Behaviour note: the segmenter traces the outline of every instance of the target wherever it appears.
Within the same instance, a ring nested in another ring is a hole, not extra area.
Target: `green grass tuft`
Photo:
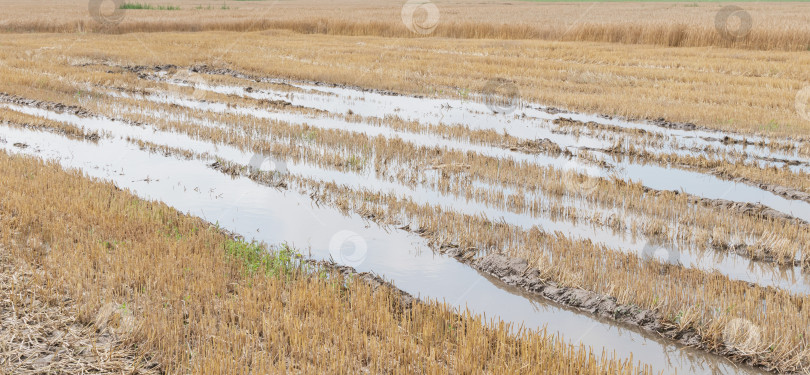
[[[300,255],[294,250],[286,244],[282,244],[278,249],[272,250],[268,250],[260,243],[228,240],[225,244],[226,254],[236,260],[242,260],[246,272],[250,275],[260,272],[268,276],[274,276],[291,275],[301,267],[299,260]]]

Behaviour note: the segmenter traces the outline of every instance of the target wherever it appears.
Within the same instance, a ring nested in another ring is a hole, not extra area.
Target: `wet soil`
[[[633,305],[617,303],[616,298],[577,288],[559,286],[555,283],[544,281],[537,270],[530,267],[525,259],[515,258],[499,254],[492,254],[473,259],[465,255],[465,251],[456,247],[445,245],[441,251],[478,270],[491,275],[505,283],[519,288],[548,300],[622,323],[640,327],[648,331],[655,332],[666,338],[687,346],[697,348],[729,358],[735,362],[769,371],[774,371],[753,358],[724,345],[717,346],[706,343],[698,332],[693,329],[681,330],[676,326],[663,323],[661,315],[652,310],[642,309]]]

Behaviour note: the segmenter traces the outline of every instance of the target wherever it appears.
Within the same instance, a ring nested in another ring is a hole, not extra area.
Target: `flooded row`
[[[112,181],[120,187],[130,189],[141,198],[160,200],[180,210],[203,218],[246,237],[272,244],[287,242],[316,259],[335,259],[351,265],[360,271],[370,271],[384,276],[400,288],[422,298],[432,298],[528,328],[546,328],[575,342],[627,356],[633,356],[653,365],[656,371],[691,373],[759,373],[753,369],[736,366],[724,359],[670,343],[654,334],[600,320],[527,295],[481,274],[451,258],[433,253],[422,238],[406,232],[380,227],[352,214],[347,216],[338,210],[316,205],[305,195],[262,186],[244,178],[233,179],[210,168],[202,161],[177,159],[143,151],[132,143],[118,138],[105,138],[96,143],[69,140],[57,135],[1,126],[0,131],[4,150],[56,160],[66,168],[77,168],[87,175]]]
[[[422,98],[373,92],[340,87],[291,82],[284,83],[298,90],[286,91],[261,90],[250,87],[252,82],[245,80],[243,86],[233,86],[209,84],[206,75],[192,75],[190,81],[167,76],[164,71],[153,75],[151,79],[195,88],[197,96],[204,97],[204,92],[208,91],[257,99],[289,101],[291,105],[317,109],[337,114],[354,113],[367,118],[383,118],[395,116],[404,120],[436,125],[462,125],[474,129],[490,129],[528,139],[547,138],[564,148],[606,148],[615,144],[605,139],[617,139],[621,129],[642,131],[647,138],[657,138],[660,145],[658,152],[672,152],[693,154],[726,153],[743,155],[750,160],[783,160],[772,164],[806,171],[810,170],[810,155],[803,155],[798,151],[803,148],[799,142],[785,140],[782,144],[774,145],[767,139],[706,130],[688,130],[577,113],[550,111],[538,105],[515,105],[505,114],[495,112],[485,104],[486,98],[471,97],[467,100]],[[602,129],[589,132],[587,126],[574,132],[565,131],[557,123],[559,119],[584,125],[597,124]],[[279,80],[264,80],[271,83],[283,83]]]
[[[585,222],[571,222],[556,220],[548,215],[519,213],[472,199],[466,199],[421,186],[410,187],[394,181],[384,180],[364,171],[348,172],[327,169],[309,164],[262,156],[255,168],[274,171],[319,181],[335,183],[353,190],[366,189],[385,194],[391,194],[422,204],[436,205],[445,209],[473,216],[480,215],[526,229],[536,228],[549,233],[561,233],[570,238],[588,240],[624,251],[670,263],[708,271],[718,271],[732,279],[745,281],[764,286],[775,286],[795,293],[808,294],[810,283],[800,266],[784,267],[750,260],[735,253],[718,253],[711,251],[701,251],[685,245],[658,243],[652,239],[626,231],[617,231],[599,227]],[[190,154],[223,160],[243,165],[255,164],[256,154],[245,152],[235,147],[205,141],[174,132],[166,132],[147,127],[134,126],[104,118],[87,118],[40,109],[8,105],[7,108],[53,120],[74,124],[90,131],[108,133],[112,138],[138,140],[185,151]],[[497,188],[486,184],[480,184],[478,191],[494,193]],[[274,163],[261,165],[265,161],[274,161]],[[611,213],[602,212],[606,217]]]
[[[612,146],[603,140],[581,136],[561,135],[548,126],[549,120],[558,119],[561,115],[526,114],[537,109],[521,108],[521,115],[505,116],[483,112],[481,103],[393,96],[341,88],[295,85],[305,92],[288,94],[291,104],[324,110],[337,114],[351,112],[370,117],[382,118],[393,113],[408,120],[430,123],[435,119],[432,114],[441,119],[435,125],[459,123],[474,129],[493,130],[526,139],[547,139],[565,149],[602,149]],[[787,198],[749,184],[731,181],[707,174],[677,168],[635,163],[628,160],[613,162],[603,153],[596,152],[609,164],[604,169],[589,169],[594,177],[603,177],[617,174],[627,179],[640,182],[657,190],[681,191],[708,199],[721,199],[749,203],[760,203],[784,213],[810,222],[810,202]],[[212,111],[230,111],[236,114],[246,114],[261,118],[307,124],[314,127],[329,129],[338,128],[362,133],[371,136],[399,137],[419,145],[434,145],[467,151],[482,153],[482,148],[468,143],[447,141],[439,142],[433,137],[383,129],[379,127],[330,119],[309,118],[255,109],[229,108],[219,103],[210,103],[163,98],[174,104]],[[760,139],[701,131],[659,129],[654,126],[584,115],[570,114],[566,117],[582,122],[595,121],[610,125],[664,133],[676,142],[688,141],[682,148],[691,150],[701,144],[727,148],[737,152],[759,152],[759,157],[778,158],[802,163],[791,167],[800,170],[807,165],[810,159],[766,150],[755,151],[756,147],[745,145],[765,142]],[[512,158],[519,161],[532,159],[539,165],[549,165],[559,169],[571,164],[569,158],[532,156],[506,150],[492,151],[490,146],[483,154]],[[209,87],[197,83],[195,89],[266,99],[286,98],[283,92],[249,92],[233,87]],[[743,144],[723,145],[722,139],[735,139]],[[419,113],[405,114],[403,109],[418,108]],[[331,96],[306,94],[313,91],[326,92]],[[711,143],[708,139],[718,140]]]

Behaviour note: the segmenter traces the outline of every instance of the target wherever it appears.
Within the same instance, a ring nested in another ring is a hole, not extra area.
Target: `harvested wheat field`
[[[46,4],[4,1],[0,34],[0,372],[19,373],[595,373],[810,374],[810,14],[807,3],[634,3],[458,2],[190,1],[70,1]]]

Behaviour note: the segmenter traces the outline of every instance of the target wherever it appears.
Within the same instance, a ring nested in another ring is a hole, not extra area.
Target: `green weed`
[[[286,244],[280,245],[278,249],[272,250],[268,250],[260,243],[228,240],[225,244],[226,254],[235,260],[241,260],[245,268],[246,273],[252,275],[258,272],[271,276],[291,275],[301,266],[297,260],[301,256],[297,254],[298,253]]]

